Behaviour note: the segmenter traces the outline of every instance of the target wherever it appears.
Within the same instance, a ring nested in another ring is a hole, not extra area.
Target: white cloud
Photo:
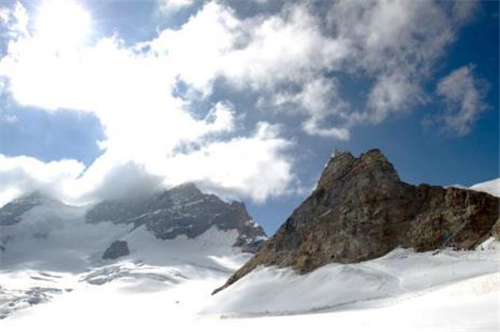
[[[168,184],[176,184],[191,181],[199,183],[201,187],[213,190],[217,192],[250,197],[259,202],[266,200],[270,196],[279,196],[289,191],[290,182],[295,180],[292,170],[292,162],[281,153],[293,144],[279,137],[279,128],[265,123],[259,123],[254,134],[249,137],[237,137],[225,142],[216,142],[189,154],[181,154],[171,158],[167,158],[157,171],[162,174]]]
[[[309,10],[306,6],[296,5],[294,6],[285,6],[283,12],[276,16],[259,17],[243,21],[240,26],[241,34],[246,33],[246,43],[228,54],[221,71],[226,78],[230,79],[233,84],[245,83],[255,89],[261,89],[276,88],[276,86],[285,82],[302,83],[309,82],[311,76],[326,71],[339,69],[342,63],[350,52],[348,41],[341,38],[329,38],[321,33],[320,21]]]
[[[206,95],[211,94],[211,85],[225,64],[224,54],[232,49],[237,39],[235,30],[240,23],[231,10],[213,2],[205,5],[198,13],[193,16],[178,30],[163,30],[158,37],[149,43],[153,53],[168,58],[169,67],[175,68],[175,75],[195,89],[202,91]]]
[[[84,44],[62,49],[45,43],[34,33],[10,42],[8,46],[8,54],[0,60],[0,75],[14,99],[22,105],[40,107],[50,112],[71,111],[89,112],[98,117],[104,129],[105,139],[99,144],[104,153],[78,179],[74,179],[72,199],[109,198],[125,191],[126,186],[130,192],[140,192],[141,182],[152,184],[158,182],[159,177],[167,180],[162,184],[167,186],[186,181],[202,181],[227,192],[233,190],[241,196],[261,201],[270,196],[282,194],[288,189],[293,179],[292,174],[285,169],[282,175],[276,175],[276,181],[247,181],[265,173],[260,165],[264,164],[267,172],[290,167],[291,160],[286,157],[285,151],[289,144],[283,139],[267,134],[272,127],[262,124],[255,135],[239,137],[228,141],[227,134],[235,135],[238,118],[233,105],[227,101],[217,102],[203,117],[193,114],[188,100],[175,96],[174,92],[180,76],[191,84],[190,88],[201,89],[213,75],[203,73],[205,66],[196,67],[202,56],[210,55],[210,50],[204,52],[203,46],[209,47],[210,40],[199,49],[181,49],[186,40],[181,39],[191,34],[200,38],[201,31],[196,26],[199,19],[203,23],[207,18],[197,16],[180,31],[169,30],[160,36],[159,40],[167,35],[172,47],[163,55],[159,49],[154,47],[149,51],[139,50],[143,45],[127,47],[117,37],[103,38],[91,45]],[[252,156],[244,158],[239,157],[243,151],[239,151],[232,145],[252,151]],[[219,8],[215,5],[207,5],[204,12],[208,15]],[[202,77],[198,86],[196,76],[190,78],[186,75],[191,72],[197,75],[200,70]],[[185,159],[196,162],[186,171]],[[114,184],[112,191],[108,187],[116,179],[121,179],[120,184]],[[192,64],[191,71],[182,65]],[[232,174],[227,179],[223,179],[223,174]],[[232,154],[238,159],[231,162]],[[214,35],[221,31],[215,27]],[[125,178],[115,174],[128,174]],[[205,160],[207,155],[211,156],[209,161]]]
[[[0,155],[0,201],[1,205],[23,194],[38,190],[71,203],[83,204],[97,200],[138,197],[150,194],[156,190],[173,186],[187,182],[195,182],[202,188],[226,197],[250,198],[260,203],[273,196],[280,196],[291,192],[290,183],[297,181],[292,171],[292,161],[282,153],[294,145],[279,136],[279,128],[265,123],[259,123],[255,132],[247,137],[240,136],[224,142],[217,141],[187,153],[179,153],[149,161],[144,163],[117,155],[111,151],[102,155],[88,168],[74,160],[65,160],[46,163],[30,157],[9,157]]]
[[[29,17],[27,12],[22,3],[16,2],[13,9],[7,8],[0,8],[0,26],[3,26],[4,28],[0,34],[2,37],[11,38],[15,39],[24,36],[28,33],[28,25]]]
[[[57,197],[65,197],[69,181],[76,179],[85,169],[84,165],[74,160],[64,160],[45,163],[34,158],[25,156],[9,157],[0,154],[0,207],[23,194],[38,190],[45,192],[50,195]]]
[[[334,70],[339,68],[349,51],[348,43],[341,39],[331,39],[320,34],[320,23],[309,11],[306,6],[286,6],[284,12],[277,16],[262,16],[246,19],[239,19],[233,10],[213,1],[207,5],[178,30],[164,30],[159,37],[149,44],[156,54],[168,54],[181,79],[192,87],[207,95],[211,93],[214,81],[218,78],[224,78],[233,89],[250,89],[260,92],[270,90],[280,95],[279,86],[288,83],[303,85],[303,89],[312,94],[311,85],[320,86],[310,81],[318,81],[313,77],[326,70]],[[330,111],[323,109],[304,107],[309,110],[312,116],[316,117],[316,110],[323,113]],[[332,84],[323,78],[322,83]],[[321,90],[315,94],[323,94]]]
[[[309,113],[309,117],[303,124],[303,130],[310,135],[316,135],[328,137],[334,137],[343,140],[349,139],[349,131],[344,128],[337,128],[325,123],[329,116],[333,116],[339,118],[345,117],[351,111],[350,106],[347,102],[343,100],[339,93],[336,81],[321,78],[308,83],[304,87],[303,91],[296,95],[295,97],[304,110]]]
[[[379,123],[394,113],[406,112],[429,99],[422,87],[431,74],[436,61],[444,54],[446,47],[455,40],[458,29],[469,20],[477,7],[475,3],[460,4],[429,1],[334,1],[321,3],[326,12],[319,16],[312,2],[286,3],[280,12],[274,15],[263,14],[243,19],[239,18],[234,10],[219,2],[208,3],[179,30],[166,30],[150,45],[159,54],[169,54],[181,79],[204,96],[211,95],[215,80],[222,77],[232,89],[243,90],[250,89],[260,94],[258,106],[267,111],[282,111],[285,104],[292,114],[306,115],[302,128],[307,134],[348,139],[351,131],[356,125],[367,123]],[[343,78],[338,79],[340,73],[356,82],[374,81],[366,94],[366,100],[360,100],[354,108],[341,94]],[[306,94],[316,99],[313,105],[304,99]]]
[[[426,72],[438,57],[443,54],[445,47],[454,40],[457,21],[447,13],[446,4],[433,1],[369,1],[363,2],[341,1],[335,3],[329,12],[328,21],[331,28],[338,30],[338,36],[349,40],[352,44],[352,60],[351,64],[369,73],[389,73],[405,70],[410,74]]]
[[[468,65],[455,70],[448,75],[442,78],[438,83],[436,90],[437,95],[443,98],[446,107],[443,113],[436,117],[437,123],[443,125],[445,131],[461,136],[468,134],[477,120],[479,115],[487,106],[484,99],[487,90],[485,82],[474,77],[474,66]]]
[[[368,97],[368,101],[367,103],[370,110],[367,115],[369,120],[374,123],[379,123],[387,118],[390,113],[396,113],[408,110],[409,109],[416,104],[423,103],[425,99],[424,94],[420,86],[403,75],[393,74],[389,76],[383,75],[379,76],[376,82],[373,86]]]
[[[364,123],[379,123],[394,113],[407,112],[416,106],[427,102],[428,98],[422,86],[425,81],[432,75],[432,70],[436,62],[444,54],[446,47],[454,41],[458,30],[469,17],[463,13],[473,11],[475,4],[463,6],[463,10],[449,11],[447,5],[457,7],[457,5],[430,1],[372,1],[360,2],[342,1],[332,6],[328,18],[329,25],[338,32],[339,36],[351,42],[350,69],[353,73],[360,73],[365,77],[375,79],[373,84],[369,89],[365,107],[352,112],[351,126]]]
[[[250,89],[261,95],[258,105],[264,109],[282,111],[285,104],[292,114],[306,115],[302,128],[307,134],[348,139],[351,131],[356,125],[367,123],[379,123],[394,113],[406,112],[429,100],[422,86],[430,76],[436,62],[455,39],[458,29],[469,20],[476,7],[475,3],[461,4],[414,1],[334,1],[322,3],[326,14],[318,16],[310,2],[286,4],[278,14],[239,19],[233,10],[219,3],[209,3],[178,31],[167,30],[151,44],[158,52],[171,54],[181,79],[207,96],[212,92],[213,84],[218,78],[224,78],[231,88],[241,90]],[[360,100],[354,108],[338,91],[342,91],[342,79],[338,79],[339,74],[350,76],[353,81],[364,82],[372,80],[373,84],[367,88],[366,100]]]
[[[273,107],[285,112],[289,112],[294,109],[297,113],[303,114],[306,118],[302,125],[303,131],[310,135],[313,135],[336,138],[342,140],[348,140],[350,135],[349,130],[329,125],[327,121],[330,117],[348,119],[352,118],[351,107],[347,101],[343,100],[338,90],[338,85],[336,80],[320,77],[304,84],[301,91],[294,93],[287,92],[279,93],[263,98],[259,101],[261,108]]]
[[[475,5],[444,4],[431,1],[342,1],[321,3],[325,10],[319,14],[311,2],[286,3],[278,13],[242,18],[223,2],[207,2],[179,28],[160,31],[155,38],[130,47],[117,37],[101,38],[91,45],[80,41],[62,49],[59,43],[45,43],[39,35],[28,30],[29,22],[22,5],[17,4],[14,11],[0,11],[1,25],[18,34],[9,36],[7,53],[0,61],[0,83],[20,105],[40,107],[50,112],[63,110],[93,113],[104,127],[105,139],[99,143],[104,153],[80,177],[74,179],[75,192],[81,197],[110,197],[131,188],[140,193],[141,181],[151,187],[160,182],[167,186],[185,181],[194,181],[229,194],[230,192],[259,201],[289,192],[294,180],[291,161],[286,152],[290,145],[272,125],[260,123],[253,134],[240,135],[242,112],[228,100],[220,100],[202,115],[192,108],[193,102],[213,97],[217,81],[233,92],[249,91],[255,94],[263,111],[283,112],[302,119],[301,129],[307,134],[348,140],[355,125],[381,122],[394,113],[408,111],[427,100],[422,86],[430,76],[435,63],[454,40],[459,27],[471,17]],[[366,89],[365,96],[355,103],[345,96],[344,77],[356,83],[372,82]],[[163,1],[159,3],[171,12],[191,6],[195,0]],[[126,183],[109,192],[107,184],[115,182],[119,173],[128,174]],[[187,93],[179,95],[176,90],[179,83],[185,85]]]
[[[10,45],[8,56],[3,58],[0,63],[0,72],[4,77],[8,77],[8,86],[14,98],[23,105],[40,107],[52,112],[62,109],[75,110],[94,113],[102,123],[107,138],[102,147],[128,156],[135,160],[145,158],[150,154],[167,153],[183,142],[197,140],[209,134],[230,131],[233,127],[233,112],[227,107],[217,106],[207,119],[198,120],[192,117],[185,101],[172,95],[172,90],[176,82],[170,70],[168,60],[148,55],[137,54],[133,51],[122,46],[118,39],[102,39],[97,44],[75,52],[60,52],[42,47],[36,38],[27,38]]]

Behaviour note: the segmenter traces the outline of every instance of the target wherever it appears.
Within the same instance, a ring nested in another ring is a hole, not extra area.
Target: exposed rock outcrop
[[[491,235],[493,226],[499,218],[499,199],[488,194],[469,190],[426,185],[413,186],[402,182],[393,166],[379,150],[371,150],[356,158],[349,153],[338,153],[328,162],[315,190],[293,213],[271,238],[266,242],[262,249],[229,279],[225,285],[214,292],[224,289],[260,265],[269,266],[290,267],[303,274],[332,262],[351,263],[380,257],[399,246],[424,251],[447,247],[462,249],[471,249]]]
[[[128,256],[130,253],[127,242],[125,241],[114,241],[105,251],[102,256],[103,259],[109,259],[114,260],[121,257],[126,256]]]
[[[254,222],[247,212],[244,203],[234,201],[229,204],[214,195],[201,192],[194,184],[185,184],[155,195],[144,200],[134,201],[106,201],[98,204],[86,213],[86,221],[90,223],[96,223],[104,221],[110,221],[114,223],[130,223],[138,227],[143,225],[157,237],[164,240],[173,239],[183,234],[189,238],[195,238],[214,226],[223,231],[236,230],[239,234],[234,246],[239,247],[245,252],[256,252],[268,238],[261,226]]]

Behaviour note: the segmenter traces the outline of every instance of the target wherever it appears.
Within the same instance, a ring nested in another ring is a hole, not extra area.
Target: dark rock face
[[[120,257],[129,255],[130,253],[127,242],[125,241],[114,241],[105,251],[102,256],[103,259],[112,259],[112,260],[116,259]]]
[[[153,196],[143,201],[126,202],[120,201],[108,201],[98,204],[89,211],[86,216],[86,222],[95,223],[103,221],[110,221],[116,223],[131,223],[138,227],[143,225],[157,237],[164,240],[173,239],[180,235],[184,235],[190,238],[195,238],[214,226],[223,231],[232,230],[237,230],[239,235],[233,246],[241,247],[244,252],[256,252],[267,238],[263,229],[256,223],[249,216],[243,203],[237,202],[226,203],[216,196],[202,193],[194,184],[183,185]]]
[[[399,246],[420,251],[433,250],[447,246],[462,249],[470,249],[492,235],[492,226],[499,220],[499,199],[488,194],[470,190],[424,185],[414,186],[401,182],[392,164],[377,150],[371,150],[356,158],[349,153],[341,153],[330,160],[325,169],[314,192],[301,204],[256,255],[234,274],[220,290],[230,285],[260,265],[268,266],[291,267],[301,273],[306,273],[326,264],[334,262],[351,263],[380,257]]]

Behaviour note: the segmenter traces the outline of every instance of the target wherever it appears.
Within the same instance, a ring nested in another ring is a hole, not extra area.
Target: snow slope
[[[432,253],[415,253],[410,250],[397,249],[391,253],[381,258],[356,264],[330,264],[305,275],[299,275],[290,269],[262,268],[239,281],[229,288],[227,292],[222,292],[216,296],[213,305],[205,312],[249,316],[272,314],[292,314],[369,307],[374,300],[384,303],[392,303],[396,300],[403,300],[409,295],[414,296],[454,282],[498,271],[498,253],[493,251],[465,252],[442,251],[438,254]],[[301,301],[295,301],[299,296]]]
[[[485,192],[495,196],[500,197],[500,178],[496,179],[474,185],[469,188],[474,190]]]
[[[98,259],[104,249],[114,240],[119,238],[129,232],[131,227],[126,225],[114,225],[109,222],[92,225],[84,222],[84,216],[87,208],[70,206],[54,201],[49,203],[36,206],[21,216],[21,221],[17,224],[2,227],[0,236],[6,248],[1,254],[0,258],[2,271],[13,269],[24,268],[57,270],[73,272],[84,271],[90,264]]]
[[[215,225],[193,240],[181,235],[171,240],[159,240],[144,225],[134,229],[134,225],[103,222],[92,224],[84,222],[87,208],[70,206],[55,201],[51,201],[34,207],[22,215],[20,222],[2,227],[0,236],[6,249],[0,252],[0,318],[4,318],[12,313],[56,298],[64,294],[72,292],[86,284],[101,285],[118,280],[130,282],[129,288],[137,287],[146,289],[169,288],[191,279],[224,278],[242,264],[251,255],[242,253],[240,249],[232,246],[239,235],[237,230],[220,231]],[[126,240],[131,254],[115,261],[101,259],[103,252],[114,240]]]

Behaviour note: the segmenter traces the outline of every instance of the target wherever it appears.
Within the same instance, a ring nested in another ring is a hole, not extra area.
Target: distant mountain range
[[[36,192],[8,203],[0,209],[0,250],[5,251],[4,258],[9,256],[9,247],[19,241],[27,241],[31,237],[34,241],[47,240],[57,235],[57,228],[67,228],[71,225],[75,224],[74,219],[80,220],[77,224],[87,223],[87,229],[91,229],[93,225],[104,223],[111,223],[121,230],[115,235],[122,234],[124,226],[130,233],[142,226],[156,238],[162,240],[171,240],[181,237],[193,239],[203,234],[213,227],[221,231],[237,231],[237,237],[232,245],[244,252],[256,252],[267,238],[263,228],[250,217],[243,203],[234,201],[229,203],[222,200],[215,195],[202,193],[194,184],[185,184],[143,199],[115,201],[104,201],[89,207],[77,207],[69,206]],[[79,235],[85,240],[84,234],[72,234],[73,241],[79,241]],[[111,234],[101,234],[104,239]],[[102,247],[102,253],[108,248]],[[114,236],[118,240],[120,236]]]

